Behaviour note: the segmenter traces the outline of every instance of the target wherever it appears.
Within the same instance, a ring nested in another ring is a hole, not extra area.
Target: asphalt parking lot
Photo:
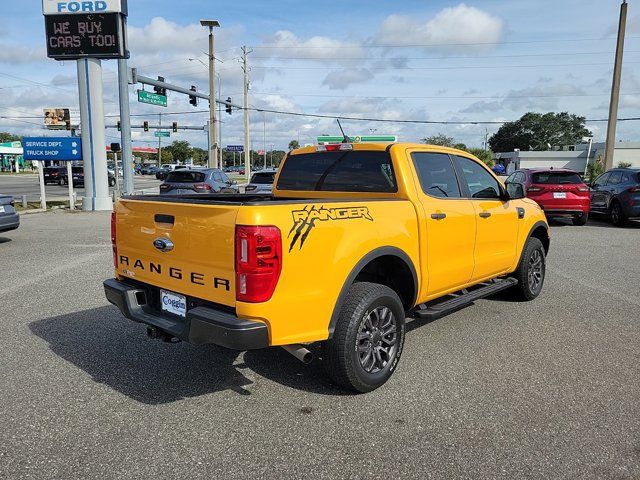
[[[619,230],[602,221],[590,221],[586,228],[554,223],[546,284],[542,296],[532,303],[515,303],[502,298],[490,298],[433,323],[411,322],[400,366],[388,384],[371,394],[355,396],[336,389],[327,381],[318,362],[306,367],[279,348],[245,353],[185,344],[170,345],[147,339],[142,326],[126,320],[104,298],[101,282],[112,275],[108,214],[56,212],[23,216],[21,229],[0,235],[0,339],[0,478],[394,478],[640,478],[640,222]]]

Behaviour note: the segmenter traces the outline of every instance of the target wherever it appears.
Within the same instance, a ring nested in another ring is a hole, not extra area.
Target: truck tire
[[[530,301],[535,299],[541,292],[544,282],[546,271],[546,258],[544,248],[540,240],[534,237],[530,237],[526,243],[520,261],[516,270],[513,275],[518,280],[518,284],[510,290],[515,299],[525,301]]]
[[[328,374],[333,381],[344,388],[361,393],[373,391],[384,384],[391,376],[396,368],[402,352],[405,334],[405,312],[401,301],[394,291],[384,285],[362,282],[351,286],[339,315],[332,338],[323,343],[323,363]]]

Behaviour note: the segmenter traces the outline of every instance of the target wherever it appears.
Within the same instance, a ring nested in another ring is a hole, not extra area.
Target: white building
[[[570,169],[582,173],[586,171],[587,157],[589,150],[589,143],[564,147],[558,150],[540,151],[519,151],[495,154],[496,161],[506,164],[508,174],[519,168],[561,168]],[[617,142],[614,151],[613,167],[617,166],[620,162],[629,163],[636,168],[640,168],[640,142]],[[588,161],[592,162],[604,157],[605,151],[605,142],[592,144]]]

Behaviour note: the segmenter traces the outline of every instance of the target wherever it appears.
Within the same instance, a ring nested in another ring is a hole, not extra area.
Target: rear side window
[[[418,174],[423,191],[430,196],[446,198],[460,198],[461,194],[454,168],[449,156],[444,154],[421,152],[416,152],[411,155]]]
[[[281,190],[314,191],[358,192],[392,193],[397,191],[397,185],[390,155],[385,151],[350,151],[322,152],[290,155],[285,162],[279,177],[277,188]]]
[[[620,183],[621,183],[622,176],[622,172],[618,171],[614,171],[616,172],[611,172],[611,174],[608,180],[607,184],[610,185],[616,185]]]
[[[166,182],[173,183],[194,183],[203,182],[205,179],[205,174],[201,172],[189,171],[181,170],[183,171],[176,171],[169,173],[166,179]]]
[[[272,184],[274,181],[275,177],[275,173],[257,173],[252,176],[251,181],[250,183],[257,184]]]
[[[532,174],[532,182],[535,184],[579,184],[583,183],[582,180],[578,174],[573,172],[553,172],[537,172]]]

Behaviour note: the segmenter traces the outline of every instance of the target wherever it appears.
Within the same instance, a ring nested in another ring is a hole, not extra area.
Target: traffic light
[[[197,107],[198,105],[198,97],[197,97],[194,95],[190,95],[189,98],[189,102],[192,106]],[[197,87],[192,85],[190,89],[191,91],[195,92],[197,91]]]
[[[173,122],[172,127],[172,131],[175,133],[179,132],[178,131],[178,122]]]
[[[117,124],[117,130],[120,131],[121,131],[121,121],[118,121]]]
[[[159,95],[166,96],[167,93],[166,88],[155,86],[154,89],[155,93],[156,93]],[[157,77],[157,78],[159,82],[165,82],[165,78],[160,76]]]
[[[145,132],[148,132],[149,130],[149,123],[148,121],[144,121],[143,124],[143,128]]]
[[[226,104],[226,108],[225,109],[227,114],[232,114],[232,101],[231,97],[228,97],[225,103]]]

